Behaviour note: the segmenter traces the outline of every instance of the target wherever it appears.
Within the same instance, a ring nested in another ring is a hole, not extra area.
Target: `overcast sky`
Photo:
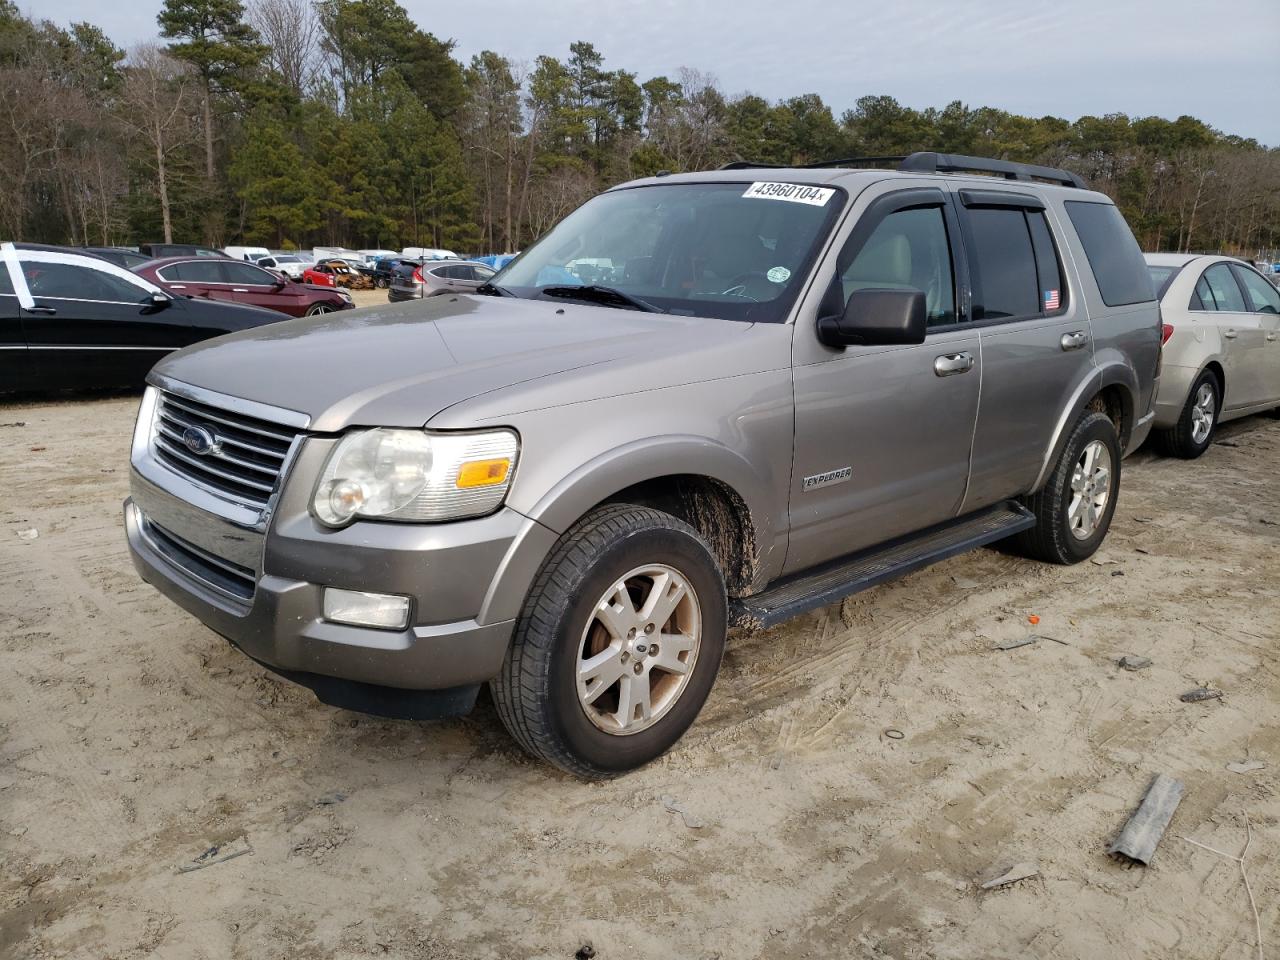
[[[1232,0],[1220,4],[1194,0],[1030,0],[1017,4],[1002,0],[895,3],[890,0],[613,0],[483,0],[474,4],[400,0],[423,29],[455,40],[462,59],[487,48],[526,62],[543,53],[565,57],[569,42],[589,39],[606,57],[606,68],[625,68],[645,79],[689,66],[714,74],[726,93],[754,92],[772,100],[817,91],[838,115],[861,95],[886,93],[913,107],[940,106],[958,98],[972,107],[987,105],[1029,115],[1077,116],[1121,112],[1134,116],[1195,116],[1222,130],[1280,146],[1280,0]],[[58,0],[54,3],[19,0],[19,6],[64,24],[78,20],[94,22],[123,47],[154,37],[160,0]]]

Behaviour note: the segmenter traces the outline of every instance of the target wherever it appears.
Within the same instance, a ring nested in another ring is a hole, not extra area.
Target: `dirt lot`
[[[308,692],[279,683],[137,579],[127,559],[120,518],[135,397],[0,405],[0,794],[0,955],[47,958],[569,958],[587,941],[608,958],[1254,958],[1255,923],[1237,865],[1182,840],[1183,835],[1237,855],[1253,825],[1247,865],[1268,946],[1280,951],[1280,681],[1275,653],[1280,640],[1280,423],[1258,417],[1227,426],[1203,460],[1185,464],[1141,452],[1127,463],[1116,525],[1096,562],[1055,569],[983,549],[772,631],[735,638],[705,714],[673,753],[647,769],[609,784],[584,784],[523,758],[503,732],[486,697],[472,717],[440,725],[374,720],[319,705]],[[1118,867],[1103,852],[1158,770],[1185,780],[1187,793],[1150,869]],[[1041,877],[984,894],[977,883],[1019,860],[1038,860]],[[217,844],[252,853],[185,874],[175,869]],[[1224,700],[1185,705],[1178,695],[1207,681],[1226,692]],[[1149,670],[1125,673],[1113,661],[1124,652],[1153,658]],[[1058,638],[1003,652],[994,644],[1032,632]],[[1245,758],[1266,763],[1251,774],[1225,770]]]

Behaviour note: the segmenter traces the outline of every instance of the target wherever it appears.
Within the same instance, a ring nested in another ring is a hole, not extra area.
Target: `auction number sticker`
[[[779,200],[818,206],[824,206],[835,192],[834,188],[830,188],[775,182],[754,182],[743,195],[744,198]]]

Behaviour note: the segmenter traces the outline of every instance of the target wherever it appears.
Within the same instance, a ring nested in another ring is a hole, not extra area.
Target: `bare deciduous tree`
[[[125,87],[126,110],[121,113],[121,121],[143,140],[149,147],[156,175],[156,187],[161,211],[165,243],[172,242],[173,235],[171,214],[169,156],[189,144],[199,135],[193,116],[193,110],[199,111],[198,96],[190,70],[153,43],[135,47],[130,56]]]
[[[247,7],[248,20],[268,47],[267,65],[279,74],[283,81],[297,96],[302,97],[313,87],[320,64],[320,23],[309,0],[252,0]]]

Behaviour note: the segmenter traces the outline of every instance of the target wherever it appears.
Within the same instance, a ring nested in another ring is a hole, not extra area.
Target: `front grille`
[[[147,519],[144,524],[144,533],[155,549],[174,565],[195,579],[223,593],[247,602],[253,599],[256,581],[254,571],[202,549],[155,524]]]
[[[231,501],[258,508],[265,508],[280,478],[287,455],[297,434],[292,428],[211,405],[168,392],[161,392],[158,399],[153,438],[156,457],[173,471]],[[216,447],[203,455],[193,452],[184,441],[184,432],[193,428],[202,428],[215,438]]]

